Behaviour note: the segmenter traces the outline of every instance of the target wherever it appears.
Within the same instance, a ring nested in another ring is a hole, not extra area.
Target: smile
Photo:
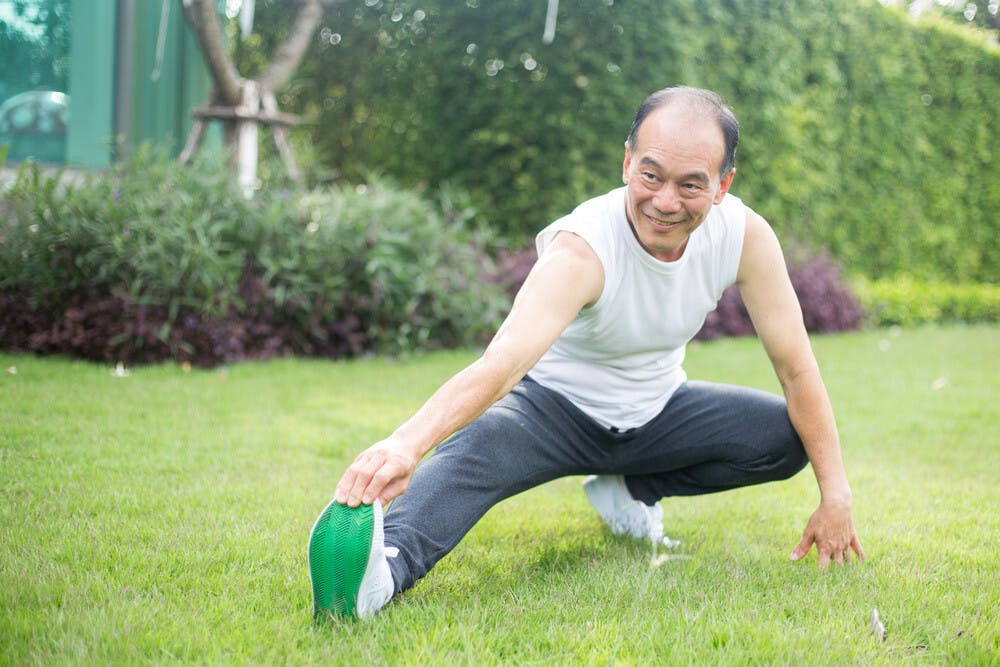
[[[670,229],[680,224],[684,221],[678,221],[672,222],[666,221],[662,221],[656,218],[652,217],[647,214],[643,213],[643,215],[651,225],[657,228],[664,229]]]

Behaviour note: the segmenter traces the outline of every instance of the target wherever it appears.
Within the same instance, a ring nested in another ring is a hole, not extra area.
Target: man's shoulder
[[[741,215],[745,216],[748,208],[741,198],[731,193],[726,193],[720,203],[713,208],[713,211],[726,218],[730,218]]]
[[[588,199],[581,203],[568,215],[562,219],[575,219],[585,221],[597,220],[601,221],[611,219],[619,208],[624,212],[624,187],[619,187],[601,195]]]
[[[580,204],[569,214],[552,222],[536,235],[536,247],[540,253],[560,231],[569,231],[581,236],[594,246],[605,246],[611,241],[610,237],[613,230],[615,217],[619,213],[624,218],[623,194],[619,188],[608,193],[588,200]]]

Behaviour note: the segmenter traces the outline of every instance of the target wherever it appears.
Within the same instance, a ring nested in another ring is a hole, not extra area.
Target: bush
[[[801,260],[790,262],[789,276],[800,305],[806,329],[811,333],[830,333],[858,329],[863,320],[864,312],[859,302],[842,278],[840,269],[827,254],[810,255]],[[753,325],[736,286],[731,286],[723,294],[716,310],[709,314],[701,331],[696,335],[697,339],[708,340],[726,336],[741,336],[754,334]]]
[[[268,238],[253,258],[275,307],[295,328],[313,337],[307,345],[323,344],[330,326],[340,327],[339,335],[352,339],[351,354],[371,349],[391,353],[476,342],[494,330],[507,304],[502,292],[483,276],[493,270],[482,238],[464,228],[462,219],[447,221],[439,209],[414,192],[400,191],[378,181],[371,184],[314,191],[292,202],[277,201],[279,213],[272,214]],[[296,212],[291,224],[279,214],[288,205]]]
[[[261,193],[252,203],[243,200],[225,170],[206,162],[182,167],[157,154],[141,151],[135,160],[107,174],[92,174],[76,182],[26,164],[0,200],[0,309],[0,346],[10,349],[65,353],[106,361],[153,361],[170,357],[204,365],[290,353],[340,357],[372,352],[395,354],[421,349],[479,343],[494,331],[507,301],[503,291],[482,277],[493,269],[481,236],[466,229],[467,212],[433,205],[414,192],[401,191],[384,182],[308,192]]]
[[[338,40],[316,40],[302,70],[302,85],[287,94],[288,109],[318,115],[318,122],[300,128],[330,169],[351,178],[373,166],[410,184],[451,181],[471,192],[493,226],[518,243],[588,197],[605,192],[618,182],[623,143],[633,111],[647,92],[678,83],[715,88],[731,102],[743,126],[735,191],[772,222],[781,237],[793,233],[836,257],[851,272],[876,278],[908,271],[922,277],[987,282],[1000,271],[1000,169],[992,120],[1000,103],[1000,49],[946,21],[919,21],[875,1],[721,2],[673,0],[665,12],[663,0],[588,0],[560,5],[556,38],[550,45],[538,41],[547,3],[536,0],[457,2],[450,0],[346,0],[329,11]]]
[[[797,246],[790,254],[797,259],[791,260],[789,274],[794,289],[799,300],[807,330],[814,333],[827,333],[858,329],[863,319],[863,309],[842,277],[840,269],[827,254],[811,255]],[[708,315],[702,328],[695,338],[701,340],[709,340],[723,337],[752,335],[755,330],[736,286],[725,289],[716,309]],[[517,252],[501,252],[498,257],[499,275],[503,277],[502,285],[512,298],[523,283],[538,256],[532,246]]]
[[[860,279],[855,282],[855,290],[864,305],[871,323],[880,326],[908,326],[929,323],[954,323],[1000,322],[1000,284],[952,284],[941,282],[920,281],[907,276],[897,278],[871,281]]]
[[[254,217],[246,202],[240,198],[225,172],[204,162],[184,169],[161,154],[142,150],[131,164],[123,165],[110,174],[88,173],[76,180],[60,172],[46,173],[34,164],[24,165],[0,204],[4,219],[0,258],[0,289],[25,291],[32,306],[61,313],[71,306],[101,296],[113,296],[140,306],[163,306],[175,320],[183,308],[217,315],[236,301],[236,288],[242,269],[241,227]]]

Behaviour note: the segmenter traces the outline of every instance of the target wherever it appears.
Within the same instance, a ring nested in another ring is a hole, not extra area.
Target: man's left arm
[[[821,498],[819,506],[810,518],[800,541],[791,554],[792,561],[801,559],[816,544],[820,567],[827,567],[831,560],[837,563],[849,562],[852,550],[858,559],[864,559],[864,552],[854,527],[852,515],[852,496],[842,458],[833,410],[805,329],[800,307],[790,281],[779,242],[770,227],[759,215],[747,209],[746,234],[736,282],[758,335],[770,359],[784,392],[791,422],[803,443],[818,483]]]

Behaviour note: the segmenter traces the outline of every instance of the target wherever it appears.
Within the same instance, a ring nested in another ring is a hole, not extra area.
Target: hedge
[[[477,344],[491,336],[509,302],[497,280],[484,237],[466,229],[469,215],[459,199],[436,201],[377,179],[358,186],[262,193],[251,203],[243,199],[224,168],[206,162],[183,168],[157,154],[140,154],[135,162],[123,164],[110,174],[92,173],[79,183],[26,164],[0,198],[0,348],[66,354],[104,361],[154,361],[170,357],[205,365],[286,353],[343,357],[372,352],[399,354],[416,350]]]
[[[932,323],[1000,323],[1000,285],[936,282],[928,282],[904,276],[894,278],[875,281],[855,280],[853,287],[865,309],[870,323],[877,326],[911,326]]]
[[[333,8],[296,85],[284,95],[284,104],[316,121],[297,140],[313,147],[314,157],[349,181],[373,167],[410,185],[451,183],[470,192],[492,227],[519,242],[580,202],[619,183],[622,146],[635,105],[651,90],[679,83],[715,88],[730,101],[743,123],[735,191],[769,219],[783,238],[795,237],[843,262],[846,272],[876,278],[898,274],[991,283],[1000,277],[1000,160],[996,160],[995,120],[1000,103],[1000,49],[945,19],[918,22],[873,0],[751,0],[708,2],[697,0],[587,0],[561,4],[555,41],[547,46],[540,41],[547,3],[536,0],[378,0],[347,0]]]

